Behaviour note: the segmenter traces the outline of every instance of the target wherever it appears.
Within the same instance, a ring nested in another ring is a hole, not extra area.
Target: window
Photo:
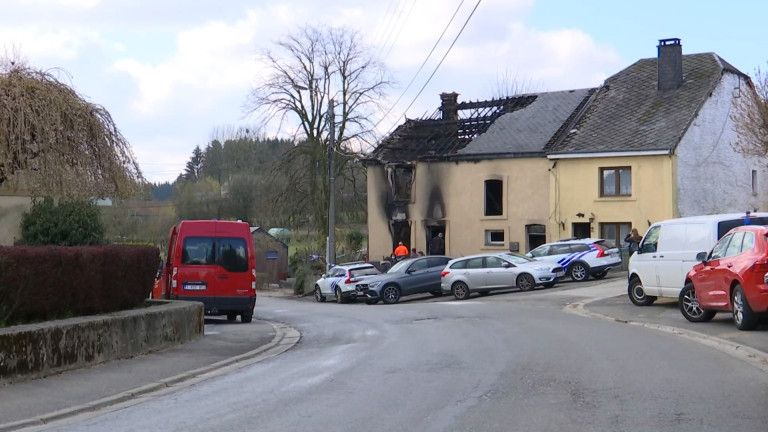
[[[494,245],[492,246],[504,245],[505,241],[504,230],[485,230],[485,245],[487,246]]]
[[[631,180],[631,167],[614,167],[610,168],[600,168],[600,197],[625,196],[631,196],[632,191]]]
[[[409,166],[398,166],[391,169],[390,174],[391,178],[390,179],[392,186],[393,197],[395,201],[404,201],[409,202],[411,199],[411,190],[413,182],[413,167]]]
[[[623,243],[623,239],[630,233],[631,228],[631,224],[626,222],[622,223],[600,223],[600,235],[602,239],[610,240],[613,244],[625,247],[629,247]]]
[[[485,180],[485,216],[503,216],[503,180]]]
[[[425,270],[427,267],[427,260],[425,259],[421,259],[423,260],[418,260],[411,265],[408,271],[418,271]]]
[[[714,246],[710,255],[710,259],[712,260],[721,258],[725,256],[726,250],[733,234],[728,234],[719,240],[717,244]]]
[[[727,248],[724,257],[731,257],[737,255],[741,253],[742,244],[744,236],[744,232],[738,232],[734,233],[730,242]]]
[[[657,249],[660,232],[660,226],[654,226],[648,230],[640,246],[640,250],[644,252],[655,252]]]
[[[248,257],[245,239],[239,238],[197,237],[188,237],[184,239],[182,254],[182,264],[191,265],[219,265],[231,272],[246,272],[248,269]]]
[[[549,255],[549,253],[551,246],[549,245],[543,245],[531,251],[531,256],[536,257],[540,257]]]
[[[501,258],[495,257],[486,257],[485,267],[488,268],[503,268],[506,261],[502,260]]]

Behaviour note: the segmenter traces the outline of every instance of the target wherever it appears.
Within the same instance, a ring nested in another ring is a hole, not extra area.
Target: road
[[[250,430],[267,431],[552,431],[575,430],[604,431],[764,431],[768,422],[768,374],[732,356],[699,343],[670,334],[565,312],[563,307],[574,302],[574,284],[562,284],[552,289],[529,292],[502,292],[457,303],[449,298],[418,297],[393,306],[319,304],[307,299],[260,298],[256,314],[261,319],[289,324],[302,332],[301,342],[290,351],[228,374],[170,392],[34,430],[67,431],[124,431],[147,430],[170,431]]]

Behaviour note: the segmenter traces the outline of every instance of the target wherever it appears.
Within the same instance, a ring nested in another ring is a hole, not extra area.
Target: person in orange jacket
[[[399,261],[408,257],[409,253],[409,252],[408,248],[404,245],[402,241],[401,240],[396,248],[395,248],[394,252],[395,258]]]

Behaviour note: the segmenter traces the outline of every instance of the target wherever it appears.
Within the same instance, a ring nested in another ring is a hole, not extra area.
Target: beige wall
[[[661,220],[678,217],[676,208],[676,156],[658,156],[611,157],[574,159],[559,159],[550,174],[550,204],[553,216],[549,223],[548,232],[556,238],[568,237],[572,235],[571,224],[575,222],[588,222],[588,218],[594,213],[594,220],[592,224],[592,236],[600,237],[599,223],[615,222],[627,222],[638,229],[641,235],[645,232],[651,223]],[[599,168],[628,166],[632,168],[632,193],[631,197],[603,198],[599,196]],[[577,218],[576,213],[585,213],[585,218]]]
[[[551,162],[543,158],[527,158],[522,159],[502,159],[474,162],[442,162],[420,163],[415,168],[412,202],[407,208],[407,218],[411,223],[411,246],[421,250],[426,250],[427,235],[426,228],[428,221],[439,221],[446,226],[446,255],[459,256],[489,251],[506,251],[510,241],[519,242],[521,252],[528,251],[525,224],[547,225],[549,212],[548,183],[548,169]],[[368,225],[370,260],[377,260],[392,253],[392,241],[385,204],[389,187],[383,166],[369,166],[368,171]],[[499,179],[504,181],[503,216],[484,217],[484,180]],[[490,246],[485,245],[485,230],[504,230],[504,245]],[[548,233],[547,240],[552,239]]]
[[[22,215],[30,209],[31,205],[31,198],[27,196],[7,195],[0,195],[0,245],[4,246],[13,245],[15,239],[20,238],[21,232],[20,227]]]

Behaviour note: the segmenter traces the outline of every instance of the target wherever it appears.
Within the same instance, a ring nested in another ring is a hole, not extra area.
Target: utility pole
[[[329,187],[328,227],[328,246],[327,263],[330,268],[331,264],[336,264],[335,240],[335,198],[334,175],[335,134],[335,119],[333,98],[329,98],[328,109],[329,136],[328,147],[328,161],[329,171],[328,175]]]

